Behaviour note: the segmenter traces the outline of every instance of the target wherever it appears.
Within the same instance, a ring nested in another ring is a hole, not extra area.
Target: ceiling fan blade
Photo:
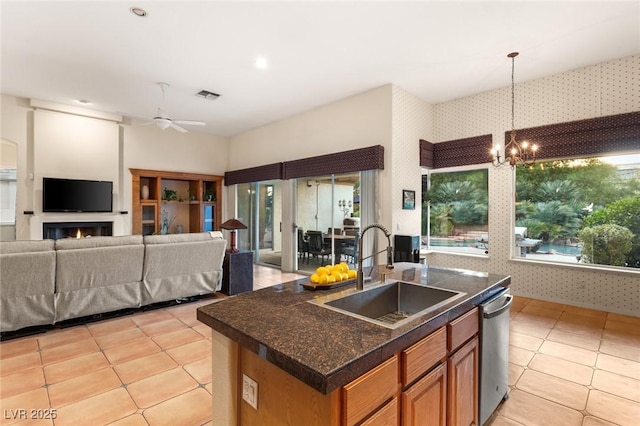
[[[173,120],[174,123],[182,124],[187,125],[205,125],[206,123],[201,121],[185,120]]]
[[[170,125],[170,127],[182,133],[184,133],[188,132],[188,130],[181,127],[177,125],[173,122]]]

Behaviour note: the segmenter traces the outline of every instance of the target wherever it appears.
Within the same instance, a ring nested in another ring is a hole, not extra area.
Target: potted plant
[[[177,192],[174,190],[169,189],[165,187],[163,191],[164,195],[164,200],[169,201],[174,201],[178,199]]]

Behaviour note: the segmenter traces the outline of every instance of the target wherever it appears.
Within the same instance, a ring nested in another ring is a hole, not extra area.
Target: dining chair
[[[307,238],[304,233],[304,231],[301,227],[297,229],[298,239],[298,245],[297,249],[299,258],[303,261],[306,259],[308,264],[309,260],[309,246]]]
[[[316,258],[320,257],[322,263],[324,263],[324,258],[331,256],[331,249],[327,250],[324,245],[324,238],[322,232],[318,231],[309,230],[307,231],[308,241],[308,254]]]
[[[342,254],[346,256],[348,263],[355,265],[357,261],[359,240],[360,236],[359,232],[356,232],[354,238],[352,241],[345,242],[342,248]]]

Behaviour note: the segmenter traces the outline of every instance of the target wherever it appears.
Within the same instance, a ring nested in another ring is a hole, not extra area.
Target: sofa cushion
[[[25,253],[25,252],[30,253],[35,252],[50,251],[54,250],[55,241],[48,239],[49,240],[33,241],[18,241],[2,242],[0,245],[0,254]]]
[[[143,297],[143,304],[147,304],[215,292],[220,289],[222,274],[222,265],[227,242],[219,237],[206,233],[199,233],[158,235],[149,235],[144,237],[145,247],[145,259],[143,275],[144,292]]]
[[[108,247],[130,245],[138,245],[143,244],[143,237],[140,235],[132,235],[128,236],[105,236],[82,238],[78,239],[74,238],[69,238],[59,239],[55,241],[56,250],[69,250]]]
[[[57,257],[56,280],[56,321],[110,311],[141,306],[141,291],[142,270],[144,259],[144,248],[142,236],[133,234],[132,236],[94,237],[82,239],[66,239],[56,240]]]

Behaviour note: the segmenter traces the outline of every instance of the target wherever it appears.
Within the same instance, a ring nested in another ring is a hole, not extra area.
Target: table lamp
[[[236,219],[230,219],[220,225],[220,229],[230,230],[230,245],[226,252],[235,253],[240,252],[236,247],[236,233],[238,229],[247,229],[247,226],[243,224],[243,223]]]

